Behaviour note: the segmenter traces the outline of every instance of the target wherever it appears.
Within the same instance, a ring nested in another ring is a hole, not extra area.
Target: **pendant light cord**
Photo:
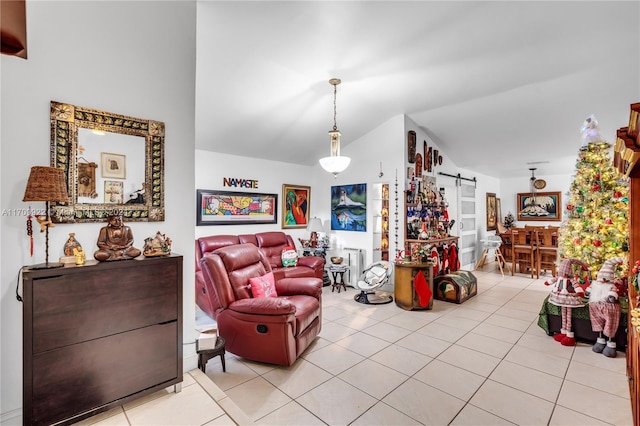
[[[336,102],[337,90],[337,84],[333,84],[334,86],[334,100],[333,104],[334,108],[334,122],[333,131],[337,131],[337,124],[336,120],[337,112]]]

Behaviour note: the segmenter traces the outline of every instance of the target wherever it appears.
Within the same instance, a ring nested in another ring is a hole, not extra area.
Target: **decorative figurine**
[[[145,239],[145,244],[143,249],[143,253],[145,257],[163,256],[170,255],[171,251],[171,239],[166,236],[158,231],[154,237],[149,237]]]
[[[82,247],[78,246],[78,247],[73,248],[73,254],[75,257],[75,264],[78,265],[83,265],[85,262],[86,255]]]
[[[97,243],[99,249],[94,254],[94,258],[99,261],[109,261],[133,259],[141,254],[140,250],[133,247],[133,235],[131,229],[123,224],[123,219],[122,215],[115,214],[109,216],[107,225],[100,230]]]
[[[617,265],[621,265],[625,263],[627,259],[620,257],[615,257],[604,262],[604,263],[597,275],[596,280],[587,288],[586,292],[589,298],[589,307],[592,330],[598,334],[597,340],[592,349],[595,353],[601,353],[607,357],[615,358],[617,354],[615,337],[619,324],[621,309],[619,301],[619,292],[614,279],[614,271]]]
[[[587,288],[590,283],[587,281],[590,274],[588,265],[577,259],[564,259],[561,263],[556,277],[545,283],[545,285],[552,285],[553,289],[549,297],[549,302],[557,306],[561,307],[561,313],[562,323],[560,333],[553,336],[554,340],[561,343],[564,346],[576,346],[575,339],[572,329],[572,309],[578,307],[584,306],[582,299],[585,293],[583,286]],[[585,277],[581,277],[581,272]],[[581,284],[584,279],[585,283]]]
[[[75,238],[75,233],[69,233],[69,237],[64,246],[64,252],[65,256],[71,256],[75,255],[75,253],[74,249],[78,248],[82,248],[80,244]]]

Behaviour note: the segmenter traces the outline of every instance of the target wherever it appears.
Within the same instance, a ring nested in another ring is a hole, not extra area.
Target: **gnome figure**
[[[592,330],[598,333],[598,338],[592,349],[594,352],[601,353],[605,356],[614,358],[617,356],[616,343],[613,339],[618,328],[621,310],[618,298],[619,298],[618,290],[613,277],[616,266],[624,264],[626,259],[619,257],[606,260],[597,275],[596,280],[587,288],[586,293],[589,299],[589,308]]]
[[[553,285],[553,289],[549,297],[549,302],[561,308],[562,324],[560,333],[554,335],[554,340],[558,341],[564,346],[575,346],[575,338],[572,329],[572,309],[575,307],[580,307],[584,306],[582,299],[585,293],[584,288],[589,283],[582,283],[582,278],[578,272],[574,272],[574,267],[577,267],[578,271],[588,271],[589,269],[586,264],[576,259],[564,259],[560,265],[557,276],[544,284],[547,285]],[[588,277],[588,272],[584,275]]]

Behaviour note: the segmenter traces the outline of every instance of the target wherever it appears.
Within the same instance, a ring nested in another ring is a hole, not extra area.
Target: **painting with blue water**
[[[331,230],[346,231],[366,232],[366,184],[350,184],[352,185],[331,186]]]

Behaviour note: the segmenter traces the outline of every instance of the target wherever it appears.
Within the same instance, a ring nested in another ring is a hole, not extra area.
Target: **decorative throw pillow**
[[[252,292],[254,298],[265,297],[277,297],[277,293],[275,287],[275,281],[274,276],[272,271],[260,277],[250,278],[250,284]]]
[[[281,259],[283,267],[288,267],[297,266],[298,260],[298,255],[294,247],[287,246],[282,250]]]

